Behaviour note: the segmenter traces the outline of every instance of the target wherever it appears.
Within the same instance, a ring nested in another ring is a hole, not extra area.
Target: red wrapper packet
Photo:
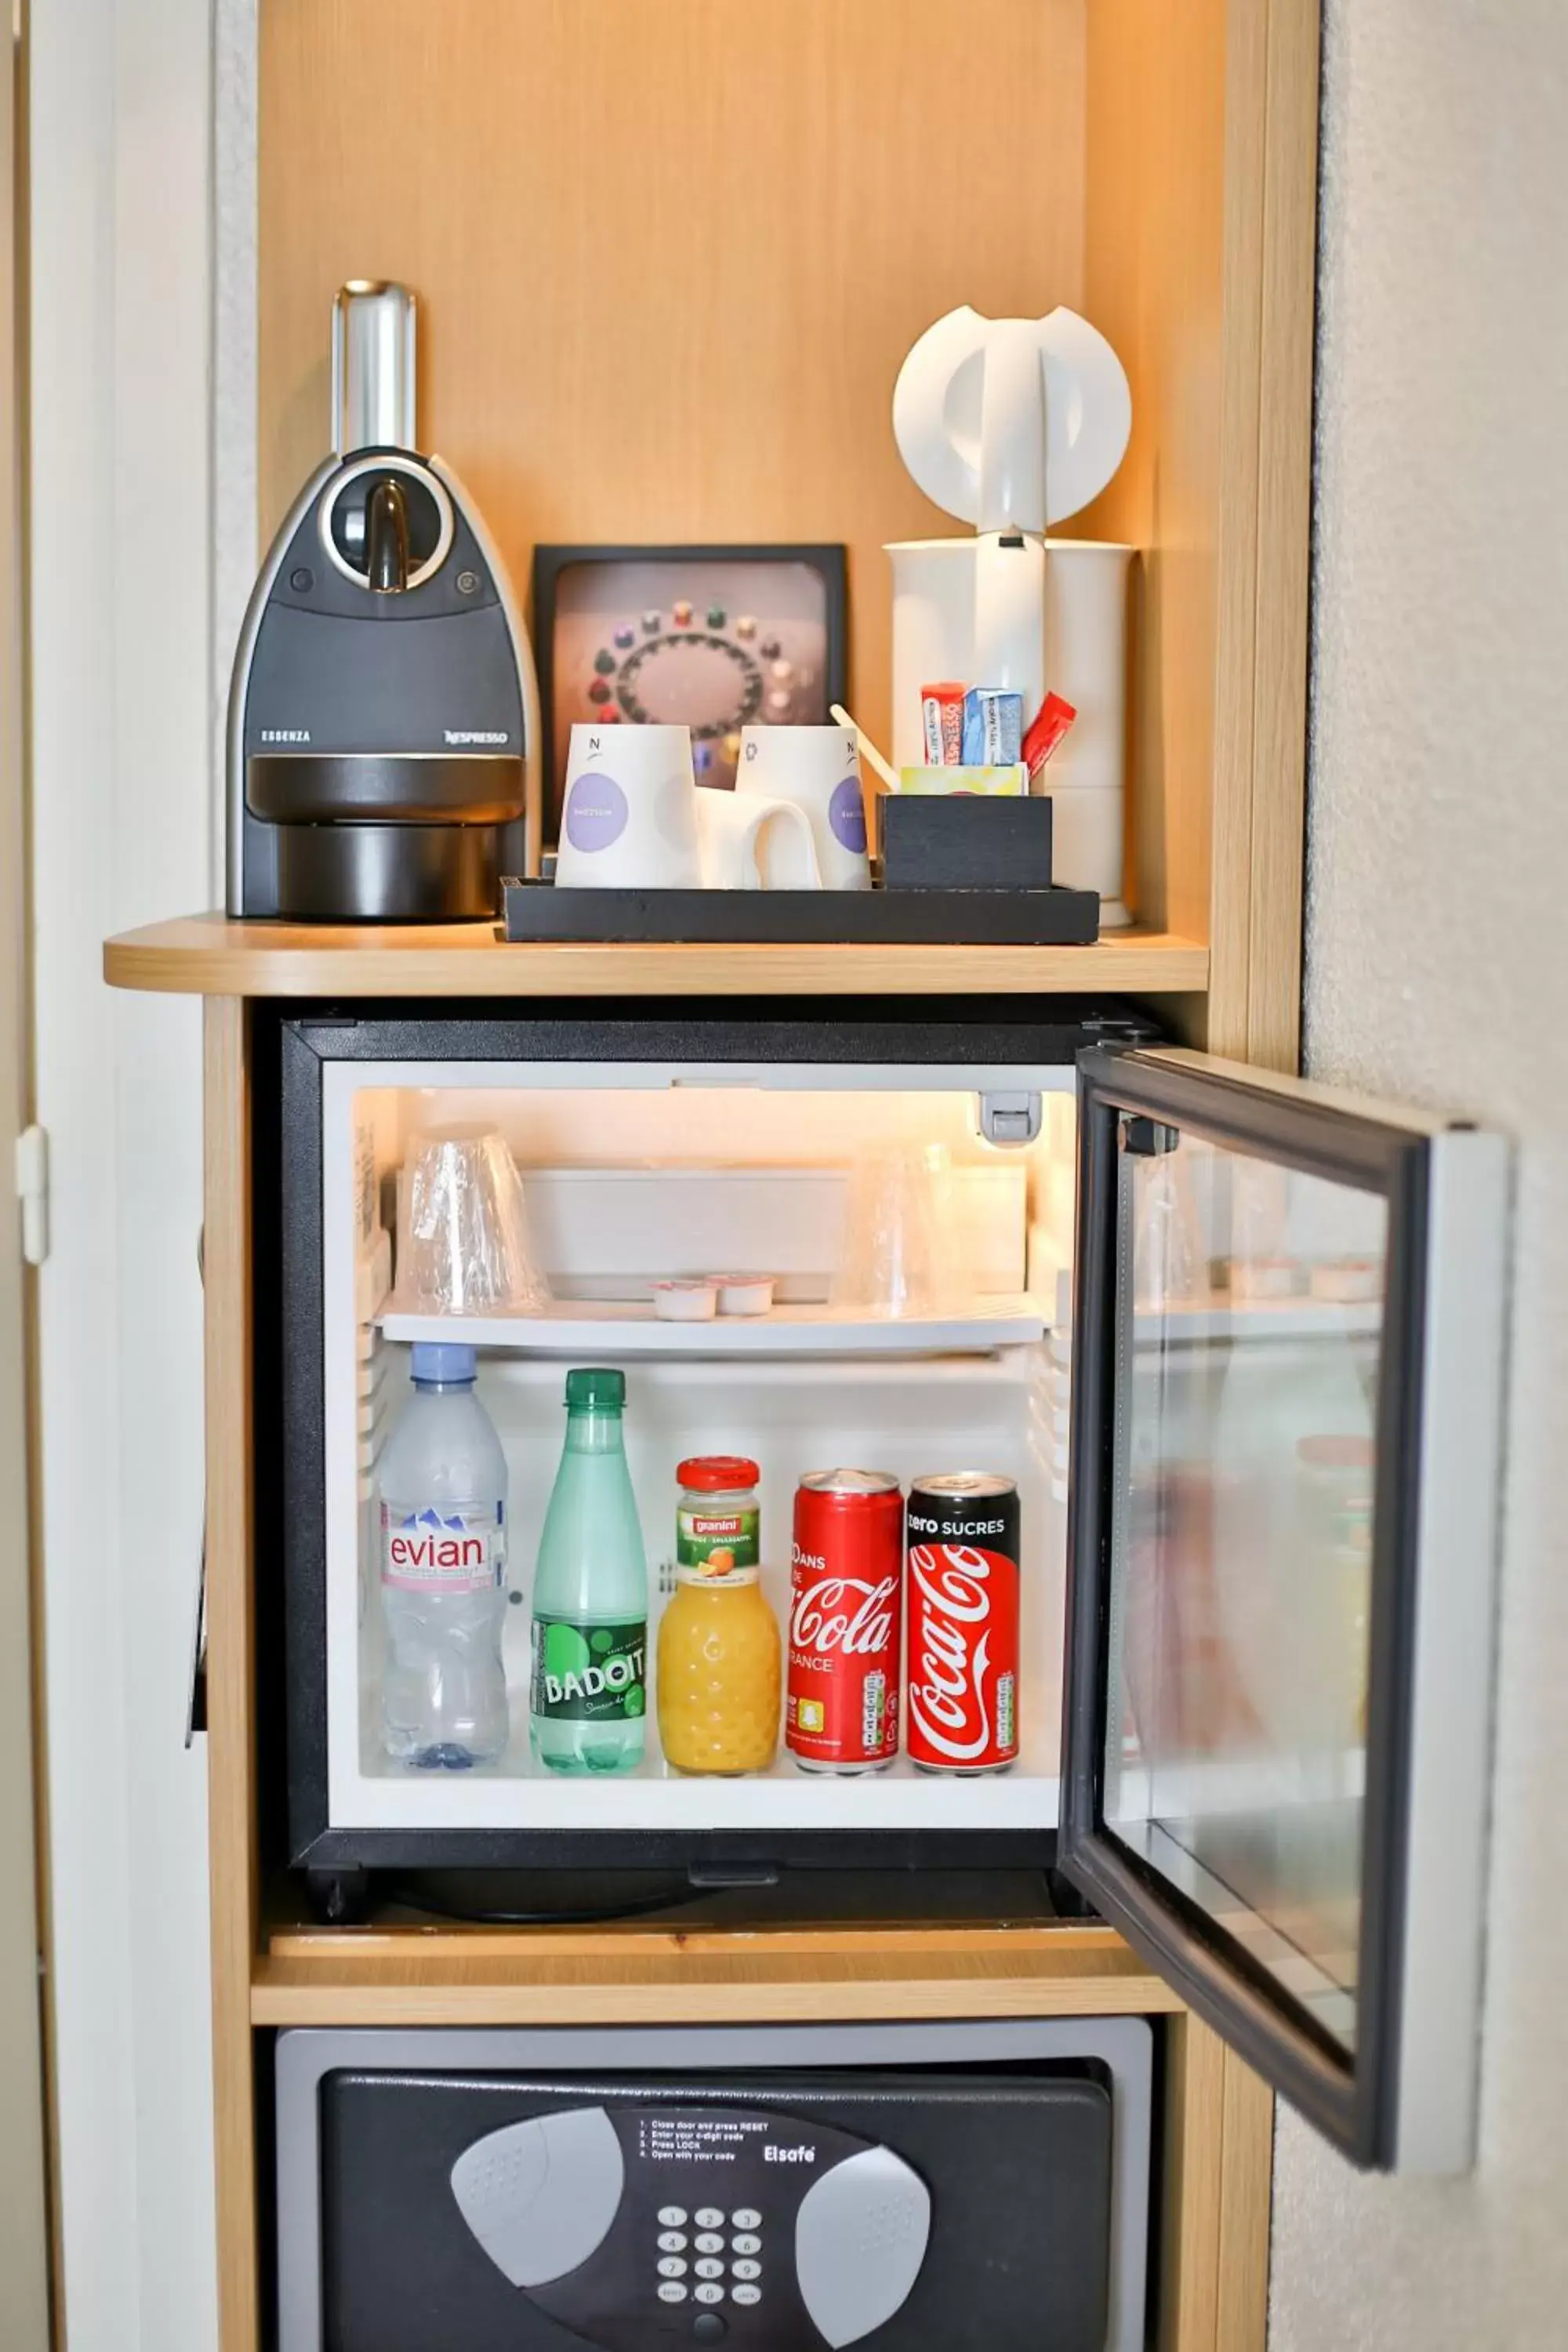
[[[1055,693],[1047,693],[1040,708],[1022,739],[1022,756],[1032,783],[1072,726],[1078,714],[1075,707]]]
[[[945,682],[924,686],[921,690],[922,731],[927,766],[961,764],[964,688],[961,682]]]

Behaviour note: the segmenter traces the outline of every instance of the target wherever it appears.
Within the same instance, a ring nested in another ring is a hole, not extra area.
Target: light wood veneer
[[[332,997],[500,998],[963,994],[1197,992],[1207,983],[1209,954],[1193,941],[1135,930],[1111,934],[1088,948],[507,944],[489,923],[433,926],[300,926],[279,922],[234,921],[208,913],[154,925],[111,939],[105,947],[104,973],[110,984],[129,989],[251,998]]]

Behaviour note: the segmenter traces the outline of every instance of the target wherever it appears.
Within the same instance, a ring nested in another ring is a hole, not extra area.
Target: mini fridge
[[[257,1010],[258,1532],[264,1736],[278,1764],[279,1857],[321,1880],[370,1871],[658,1868],[718,1879],[806,1868],[1056,1867],[1279,2087],[1359,2162],[1442,2168],[1467,2160],[1479,1961],[1508,1156],[1500,1138],[1162,1045],[1152,1022],[1120,1003],[1044,998],[998,1003],[300,1006]],[[763,1591],[781,1619],[788,1609],[792,1497],[805,1472],[991,1472],[1016,1486],[1021,1530],[1016,1764],[989,1776],[891,1768],[856,1779],[801,1772],[783,1745],[770,1770],[736,1778],[684,1777],[665,1766],[651,1719],[647,1761],[630,1776],[560,1779],[531,1766],[527,1727],[529,1581],[562,1439],[563,1372],[590,1364],[625,1371],[626,1446],[658,1613],[673,1548],[677,1464],[698,1453],[748,1455],[761,1466]],[[379,1732],[384,1639],[375,1557],[376,1469],[422,1337],[470,1341],[510,1471],[509,1750],[483,1769],[422,1773],[387,1760]],[[500,1132],[519,1170],[548,1303],[525,1312],[431,1317],[399,1294],[398,1174],[417,1135],[475,1125]],[[939,1173],[944,1287],[904,1314],[856,1303],[866,1171],[913,1153]],[[776,1306],[763,1317],[673,1324],[654,1313],[655,1283],[743,1268],[775,1276]]]

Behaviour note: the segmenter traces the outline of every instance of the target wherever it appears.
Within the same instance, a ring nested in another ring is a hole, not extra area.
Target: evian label
[[[499,1589],[505,1579],[504,1507],[443,1513],[433,1507],[410,1515],[384,1502],[381,1506],[383,1585],[402,1591],[457,1593]]]
[[[937,1770],[978,1771],[996,1769],[1013,1761],[1017,1755],[1018,1569],[1016,1560],[1000,1552],[957,1543],[916,1543],[908,1556],[909,1660],[909,1752],[912,1759]]]

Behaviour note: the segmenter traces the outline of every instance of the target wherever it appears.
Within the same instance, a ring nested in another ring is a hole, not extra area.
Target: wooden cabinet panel
[[[348,277],[395,276],[421,296],[421,434],[465,478],[524,590],[533,542],[845,541],[849,545],[855,715],[888,742],[890,584],[883,541],[954,530],[903,471],[889,423],[893,383],[905,352],[926,325],[962,301],[990,314],[1034,314],[1083,299],[1084,0],[805,0],[742,10],[730,0],[268,0],[260,16],[260,479],[263,530],[269,533],[328,442],[330,303]]]

